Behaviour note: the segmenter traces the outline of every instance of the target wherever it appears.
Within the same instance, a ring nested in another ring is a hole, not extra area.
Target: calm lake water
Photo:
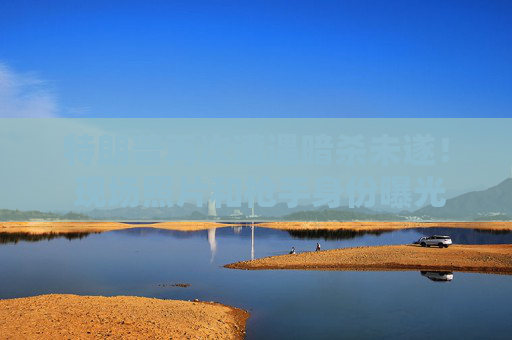
[[[325,249],[357,246],[411,243],[423,235],[440,234],[451,235],[454,243],[478,244],[483,243],[512,243],[512,233],[491,233],[473,230],[433,228],[377,233],[329,232],[291,232],[252,227],[234,228],[228,227],[208,231],[184,232],[139,228],[95,234],[76,234],[69,237],[39,238],[18,234],[14,235],[0,234],[0,298],[11,298],[50,293],[69,293],[83,295],[132,295],[172,299],[196,299],[219,302],[249,310],[251,314],[247,327],[247,339],[276,339],[280,338],[309,339],[332,338],[425,338],[436,335],[453,338],[509,338],[512,331],[512,276],[453,273],[453,281],[438,283],[436,273],[403,272],[244,271],[222,268],[225,263],[287,253],[293,245],[298,252],[314,250],[317,241]],[[176,283],[189,283],[189,288],[172,287]]]

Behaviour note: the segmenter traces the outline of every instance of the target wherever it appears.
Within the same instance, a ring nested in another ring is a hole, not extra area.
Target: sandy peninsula
[[[149,224],[133,224],[117,222],[103,221],[22,221],[20,222],[14,221],[12,222],[0,222],[0,233],[19,233],[42,234],[55,233],[59,234],[70,233],[92,233],[134,228],[156,228],[169,230],[190,231],[206,230],[208,229],[228,226],[220,223],[205,221],[181,221],[161,222]]]
[[[331,230],[373,231],[389,231],[416,228],[456,228],[473,229],[503,231],[512,231],[512,221],[496,221],[474,222],[412,222],[408,221],[394,222],[362,221],[341,222],[333,221],[326,222],[306,221],[295,221],[283,222],[268,222],[259,224],[256,226],[261,227],[285,230],[316,230],[320,229]]]
[[[282,269],[317,270],[335,270],[356,271],[360,270],[373,271],[423,270],[436,271],[450,271],[507,274],[512,274],[512,245],[454,245],[447,248],[428,247],[424,248],[418,245],[383,246],[347,248],[315,252],[308,252],[299,254],[275,256],[248,261],[239,262],[227,265],[226,268],[254,270]]]
[[[246,320],[250,314],[242,310],[215,303],[178,301],[126,296],[112,297],[61,295],[44,295],[34,297],[0,300],[0,326],[2,339],[97,339],[101,338],[126,339],[233,339],[240,339],[244,338]]]

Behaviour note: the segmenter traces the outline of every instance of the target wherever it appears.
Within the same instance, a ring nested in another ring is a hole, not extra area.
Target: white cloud
[[[0,118],[9,118],[13,117],[26,118],[46,118],[57,117],[58,106],[56,98],[48,86],[46,82],[31,74],[25,74],[17,73],[4,64],[0,63]]]

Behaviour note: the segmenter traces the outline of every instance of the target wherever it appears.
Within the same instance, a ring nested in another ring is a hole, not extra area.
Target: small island
[[[495,274],[512,274],[512,245],[506,244],[504,245],[453,245],[448,248],[424,247],[417,245],[402,245],[363,247],[346,248],[315,252],[307,252],[298,254],[274,256],[248,261],[242,261],[226,265],[225,268],[252,270],[288,269],[299,270],[332,270],[355,271],[388,271],[417,270],[473,272]]]

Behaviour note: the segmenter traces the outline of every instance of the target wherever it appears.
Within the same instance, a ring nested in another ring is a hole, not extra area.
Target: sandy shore
[[[245,261],[226,265],[226,268],[255,270],[276,269],[325,270],[365,270],[384,271],[407,270],[450,271],[507,274],[512,274],[512,245],[455,245],[442,249],[435,247],[424,248],[418,245],[400,245],[394,246],[360,247],[339,249],[317,252],[310,252],[293,255],[274,256],[250,261]]]
[[[305,222],[271,222],[258,224],[258,227],[263,227],[284,230],[315,230],[319,229],[336,230],[371,231],[386,231],[416,228],[435,228],[433,227],[450,228],[481,229],[481,230],[512,231],[512,221],[468,222],[378,222],[374,221],[330,222]]]
[[[242,310],[214,303],[165,300],[137,297],[108,297],[65,295],[44,295],[33,297],[16,299],[0,300],[0,339],[96,339],[100,338],[125,339],[206,339],[243,339],[245,331],[245,322],[249,315]]]
[[[41,222],[33,221],[27,222],[0,222],[0,233],[16,233],[20,232],[34,234],[62,233],[95,232],[101,232],[134,228],[155,228],[171,230],[188,231],[195,231],[228,226],[219,223],[206,221],[181,221],[163,222],[151,224],[130,224],[117,222],[99,221],[72,221],[68,222],[62,221],[43,221]]]
[[[238,225],[232,224],[227,225],[220,223],[208,221],[182,221],[160,222],[152,224],[130,224],[117,222],[101,221],[44,221],[40,222],[34,221],[26,222],[0,222],[0,233],[17,233],[44,234],[57,233],[55,234],[90,232],[90,233],[135,228],[154,228],[183,231],[194,231],[225,227],[233,227]],[[366,222],[362,221],[360,222],[269,222],[257,224],[258,227],[286,230],[340,230],[363,231],[388,231],[415,228],[431,228],[435,227],[475,229],[499,231],[512,231],[512,222]]]

